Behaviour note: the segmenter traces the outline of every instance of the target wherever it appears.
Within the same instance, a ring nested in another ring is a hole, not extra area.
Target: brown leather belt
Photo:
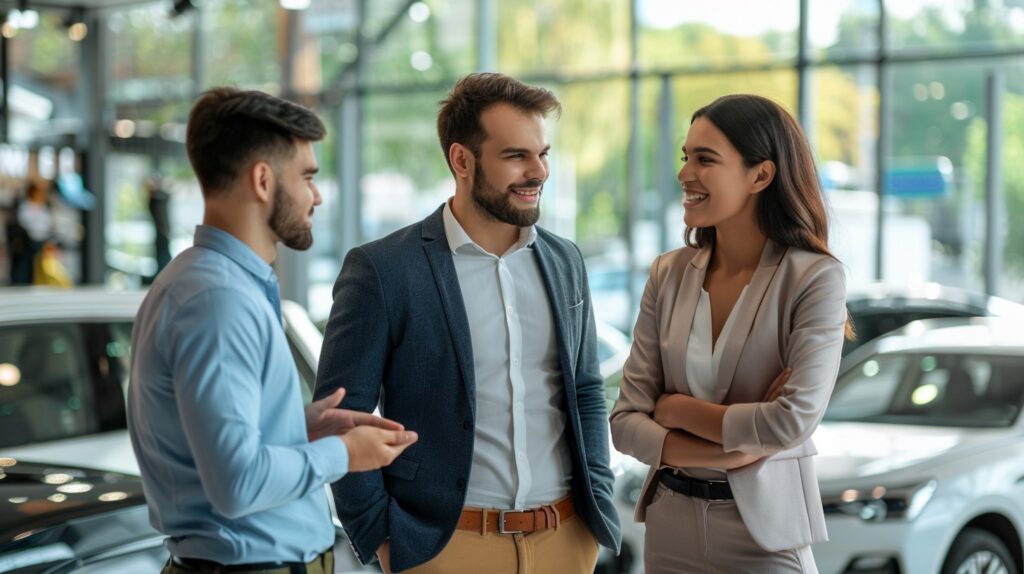
[[[571,495],[552,504],[524,510],[503,510],[468,507],[464,508],[457,526],[459,530],[477,532],[484,536],[489,533],[510,534],[527,534],[552,528],[557,528],[561,522],[576,514],[575,508]]]

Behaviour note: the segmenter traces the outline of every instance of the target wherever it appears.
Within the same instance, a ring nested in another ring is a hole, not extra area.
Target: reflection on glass
[[[103,502],[111,502],[123,500],[128,497],[127,493],[119,491],[113,491],[107,493],[101,494],[97,499]]]
[[[47,484],[61,485],[69,482],[74,479],[71,475],[64,473],[51,473],[44,476],[43,482]]]
[[[71,482],[73,483],[64,484],[56,488],[60,492],[68,494],[76,494],[88,492],[93,489],[93,485],[79,482]]]
[[[17,366],[9,363],[2,363],[0,366],[0,386],[12,387],[21,381],[21,373]]]

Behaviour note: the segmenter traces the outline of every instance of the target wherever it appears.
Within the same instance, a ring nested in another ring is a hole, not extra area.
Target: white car
[[[1024,524],[1024,421],[1019,415],[1024,403],[1024,323],[1004,318],[921,320],[863,346],[845,359],[825,419],[814,436],[819,453],[816,461],[830,541],[813,547],[821,574],[884,573],[926,574],[1021,573]]]

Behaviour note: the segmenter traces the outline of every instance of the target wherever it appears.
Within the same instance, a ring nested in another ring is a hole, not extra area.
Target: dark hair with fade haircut
[[[229,87],[217,87],[204,92],[193,106],[189,116],[186,138],[186,150],[191,164],[200,184],[204,196],[215,194],[237,178],[248,163],[256,159],[274,162],[294,156],[296,141],[319,141],[326,135],[325,126],[315,113],[305,107],[259,91],[244,91]]]
[[[487,135],[480,123],[480,115],[492,104],[505,103],[525,112],[536,113],[544,117],[553,112],[560,115],[562,106],[554,93],[547,89],[529,85],[509,76],[498,73],[474,73],[466,76],[458,81],[441,104],[437,120],[437,128],[441,146],[450,170],[454,173],[448,154],[453,143],[459,143],[467,147],[478,158],[480,154],[481,146]]]

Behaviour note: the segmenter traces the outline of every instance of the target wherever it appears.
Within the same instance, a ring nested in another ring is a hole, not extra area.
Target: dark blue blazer
[[[332,485],[337,511],[360,560],[370,562],[381,544],[390,537],[390,566],[397,572],[426,562],[439,554],[453,534],[464,503],[474,447],[475,403],[474,361],[469,327],[454,262],[443,228],[442,208],[426,219],[348,253],[334,289],[334,301],[320,358],[315,398],[325,397],[342,385],[347,391],[342,407],[370,412],[380,404],[382,414],[419,433],[419,440],[382,471],[350,473]],[[597,359],[595,325],[582,257],[575,244],[539,228],[534,249],[552,306],[563,376],[567,434],[573,462],[572,492],[577,510],[600,544],[618,551],[621,537],[613,497],[613,475],[609,468],[609,436],[604,393]]]

